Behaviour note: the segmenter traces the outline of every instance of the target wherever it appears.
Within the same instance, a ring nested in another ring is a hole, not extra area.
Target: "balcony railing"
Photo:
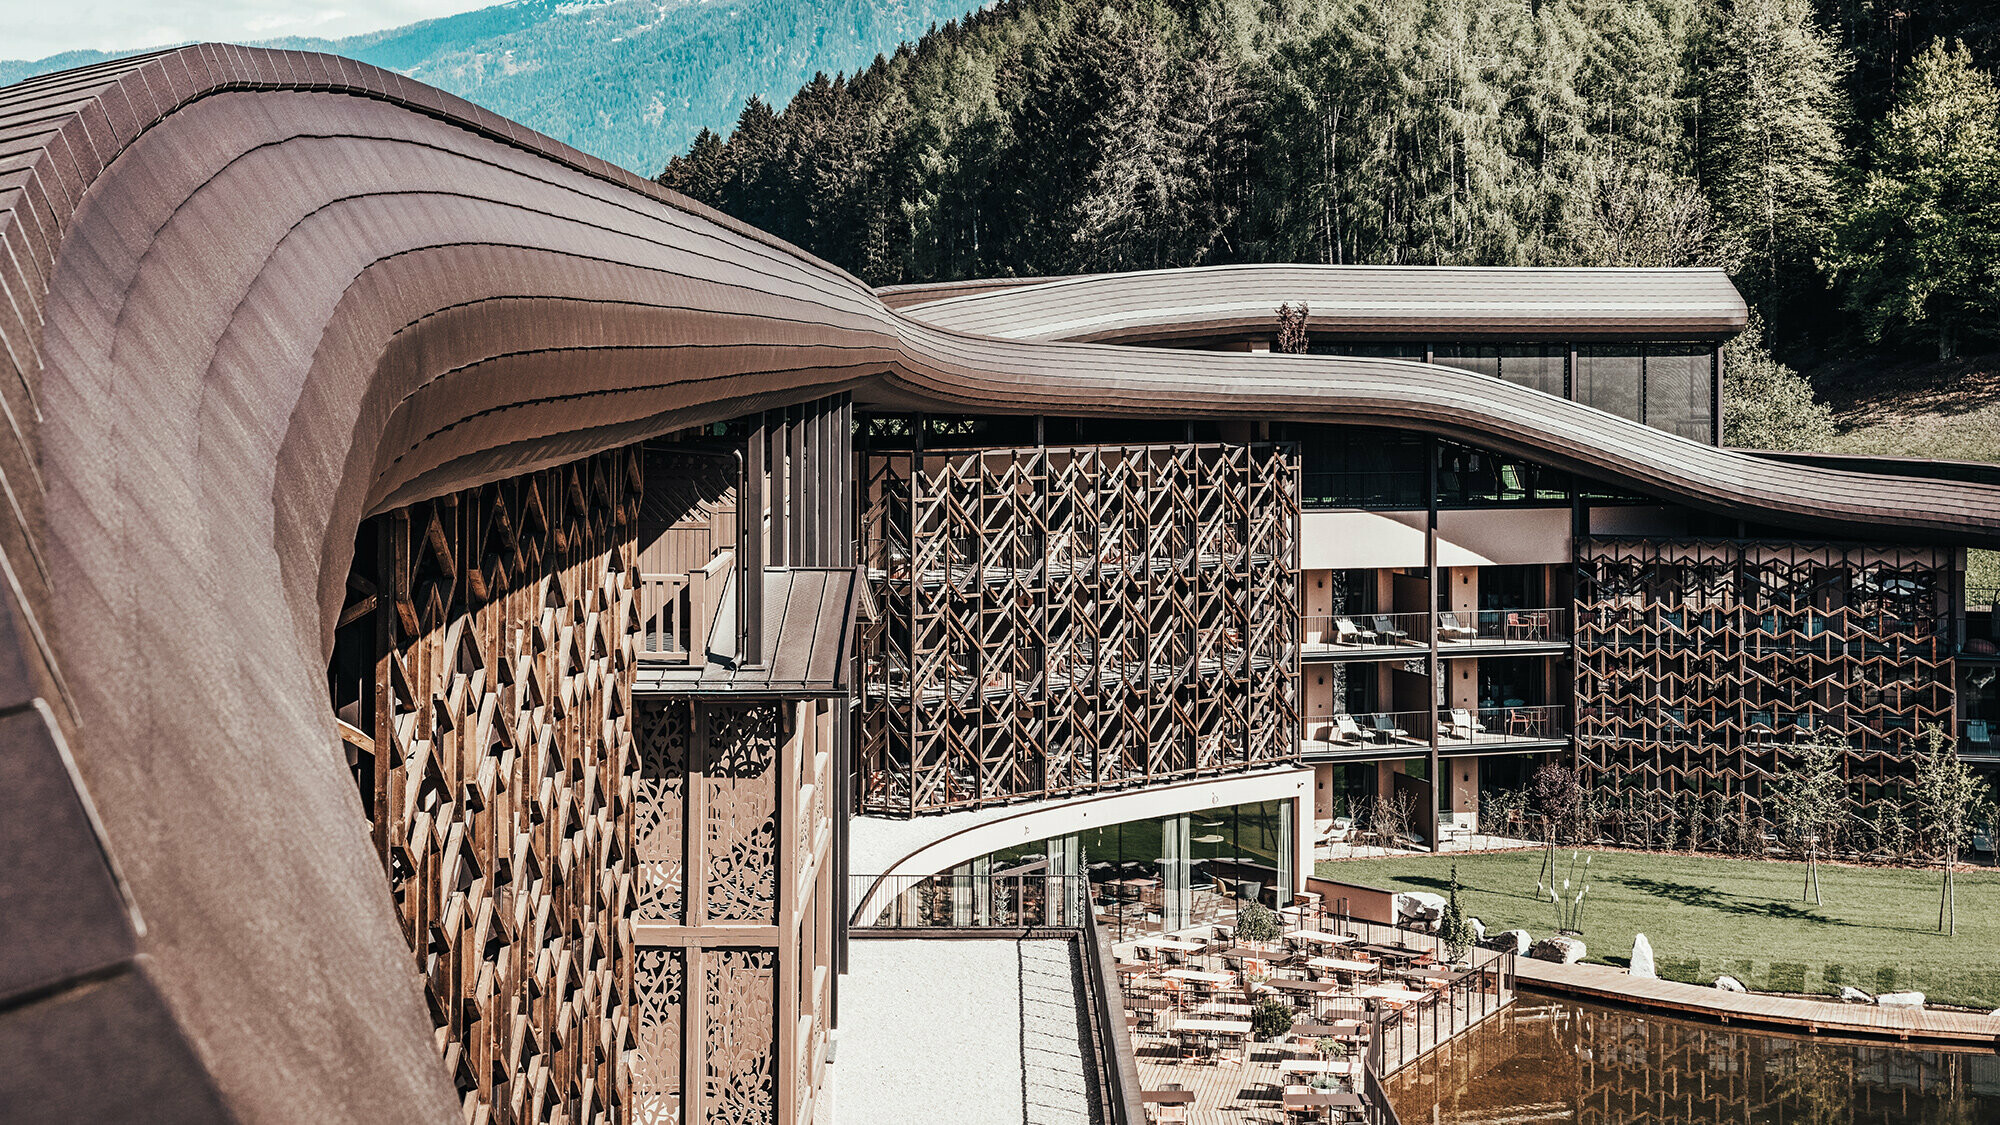
[[[650,662],[686,664],[704,651],[718,604],[734,561],[734,551],[720,552],[705,568],[689,573],[641,573],[639,587],[642,620],[640,658]]]
[[[1568,640],[1570,610],[1565,607],[1487,609],[1449,615],[1451,621],[1441,619],[1439,633],[1442,645],[1489,644],[1506,645],[1560,643]]]
[[[1667,745],[1710,746],[1725,744],[1781,747],[1804,743],[1826,732],[1857,750],[1901,752],[1922,748],[1924,725],[1912,714],[1885,713],[1871,706],[1850,719],[1813,707],[1659,707],[1586,705],[1577,712],[1576,733],[1583,738],[1628,740]],[[1960,753],[1987,753],[1984,747],[1968,746],[1961,727]],[[1988,733],[2000,750],[2000,728]]]
[[[1084,926],[1088,917],[1091,891],[1084,875],[1034,874],[907,876],[849,875],[850,901],[858,903],[850,924],[856,928],[1008,928]]]
[[[1302,618],[1303,653],[1305,657],[1362,653],[1369,654],[1398,650],[1426,651],[1429,644],[1429,616],[1422,613],[1400,613],[1382,614],[1351,613],[1327,615],[1315,615]]]
[[[1565,707],[1549,705],[1520,705],[1485,708],[1443,709],[1437,712],[1336,713],[1306,719],[1302,752],[1308,755],[1402,748],[1428,749],[1434,723],[1440,748],[1454,749],[1561,741],[1568,737]]]

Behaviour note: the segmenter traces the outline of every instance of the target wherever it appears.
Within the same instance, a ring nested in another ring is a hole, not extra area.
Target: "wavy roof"
[[[1376,360],[1234,355],[1001,339],[900,314],[853,277],[795,248],[442,92],[333,56],[202,45],[39,78],[0,91],[0,482],[0,717],[9,727],[0,898],[11,921],[0,1030],[71,1019],[63,1067],[14,1067],[0,1095],[95,1098],[84,1117],[209,1120],[227,1112],[268,1119],[440,1120],[457,1112],[326,714],[324,673],[357,525],[367,514],[701,422],[850,389],[867,401],[927,409],[1117,415],[1368,420],[1479,440],[1707,507],[1806,530],[1949,543],[2000,544],[2000,487],[1793,465],[1690,443],[1570,402],[1450,368]],[[1031,290],[1099,293],[1129,334],[1186,315],[1174,279],[1143,275]],[[1240,284],[1301,297],[1281,273],[1200,274],[1205,290]],[[60,1004],[19,1002],[83,980]]]
[[[1332,266],[1253,264],[1045,279],[1000,280],[894,287],[879,291],[885,300],[915,318],[940,327],[1009,339],[1141,343],[1178,339],[1271,333],[1279,303],[1307,304],[1309,331],[1342,336],[1570,340],[1629,338],[1717,339],[1735,335],[1747,325],[1748,306],[1720,269],[1612,269],[1481,267]]]

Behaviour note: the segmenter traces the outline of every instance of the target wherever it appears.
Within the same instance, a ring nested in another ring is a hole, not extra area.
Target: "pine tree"
[[[1753,313],[1748,328],[1724,346],[1724,444],[1738,448],[1811,451],[1831,448],[1835,435],[1831,409],[1815,399],[1811,381],[1774,359],[1764,344],[1762,318]]]
[[[1834,259],[1847,284],[1847,300],[1871,341],[1896,343],[1930,335],[1941,360],[1956,356],[1963,335],[1981,330],[2000,309],[2000,93],[1991,76],[1976,69],[1966,48],[1935,42],[1911,63],[1895,105],[1874,131],[1869,169],[1853,214],[1842,231]]]

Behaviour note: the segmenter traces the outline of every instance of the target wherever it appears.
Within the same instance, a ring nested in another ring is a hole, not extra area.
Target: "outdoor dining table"
[[[1345,1109],[1364,1109],[1364,1102],[1357,1094],[1341,1091],[1316,1091],[1298,1092],[1287,1090],[1284,1095],[1283,1104],[1286,1109],[1336,1108]]]
[[[1366,1039],[1369,1033],[1367,1023],[1355,1020],[1335,1020],[1327,1023],[1295,1023],[1291,1030],[1295,1036],[1308,1039],[1325,1037],[1351,1039]]]
[[[1291,933],[1288,937],[1320,945],[1341,946],[1354,944],[1359,940],[1351,935],[1336,935],[1315,930],[1303,929]]]
[[[1354,1073],[1355,1065],[1351,1060],[1334,1059],[1300,1058],[1283,1060],[1279,1067],[1281,1073],[1290,1074],[1328,1074],[1340,1076],[1347,1076]]]
[[[1357,947],[1362,950],[1386,959],[1402,962],[1413,961],[1425,955],[1425,951],[1413,949],[1406,947],[1375,944],[1368,944]]]
[[[1361,961],[1330,957],[1317,957],[1309,959],[1306,963],[1308,967],[1328,971],[1359,973],[1368,973],[1376,971],[1381,967],[1379,963],[1371,961]]]
[[[1171,1030],[1178,1032],[1199,1032],[1217,1034],[1248,1035],[1251,1030],[1250,1021],[1199,1017],[1184,1017],[1174,1020]]]
[[[1365,998],[1400,1003],[1406,1003],[1424,998],[1428,994],[1392,986],[1369,986],[1357,990],[1355,995]]]
[[[1287,978],[1269,978],[1262,983],[1276,990],[1306,993],[1323,993],[1333,991],[1339,987],[1334,981],[1321,981],[1299,980]]]
[[[1451,979],[1459,974],[1444,969],[1414,968],[1401,971],[1400,975],[1427,981],[1438,981]]]
[[[1168,969],[1159,975],[1165,978],[1218,985],[1232,982],[1235,978],[1233,973],[1220,973],[1184,968]]]
[[[1125,1002],[1125,1006],[1132,1009],[1165,1010],[1173,1007],[1172,1002],[1164,997],[1144,995],[1128,996]]]
[[[1186,953],[1197,953],[1206,948],[1205,943],[1157,936],[1136,939],[1133,945],[1152,948],[1168,951]]]
[[[1192,1104],[1196,1099],[1195,1093],[1187,1090],[1141,1090],[1141,1103],[1172,1105],[1183,1104]]]

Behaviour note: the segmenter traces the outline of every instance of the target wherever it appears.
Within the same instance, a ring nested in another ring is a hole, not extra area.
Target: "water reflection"
[[[1404,1125],[1534,1125],[1564,1121],[1597,1125],[1850,1125],[1968,1125],[2000,1121],[2000,1058],[1992,1054],[1833,1044],[1675,1020],[1524,994],[1512,1010],[1397,1076],[1389,1088]]]

